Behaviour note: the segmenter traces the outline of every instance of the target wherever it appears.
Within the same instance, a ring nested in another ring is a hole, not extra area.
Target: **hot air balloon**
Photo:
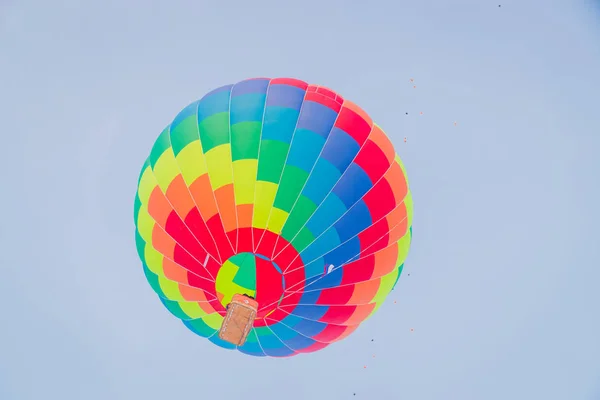
[[[254,356],[284,357],[317,351],[346,337],[379,308],[399,278],[411,243],[413,207],[405,170],[388,137],[363,110],[330,89],[289,78],[258,78],[220,87],[184,108],[158,137],[142,169],[138,184],[134,210],[137,248],[147,280],[165,307],[193,332],[219,346]],[[234,341],[226,331],[245,318],[250,321]]]

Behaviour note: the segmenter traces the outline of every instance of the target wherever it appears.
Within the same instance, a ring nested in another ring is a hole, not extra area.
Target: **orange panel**
[[[391,166],[383,177],[389,182],[391,187],[397,204],[403,201],[408,191],[407,181],[400,166],[397,162],[393,162]]]
[[[179,289],[182,296],[186,301],[191,302],[206,303],[207,301],[206,296],[203,290],[186,285],[180,284]]]
[[[351,326],[347,326],[346,325],[345,330],[336,340],[337,341],[341,340],[345,338],[355,331],[358,327],[358,325],[353,325]]]
[[[392,272],[396,268],[396,264],[398,252],[398,246],[396,242],[374,253],[375,257],[375,264],[373,273],[373,277],[379,278]]]
[[[199,177],[191,184],[189,188],[196,205],[197,205],[203,220],[207,221],[218,212],[214,196],[210,182],[209,175],[206,173]]]
[[[188,214],[195,206],[194,202],[187,187],[182,175],[177,175],[170,184],[165,195],[181,219],[184,220]]]
[[[347,304],[353,305],[366,304],[372,301],[379,289],[380,283],[378,279],[362,282],[356,283],[354,289],[352,297],[348,300]]]
[[[154,225],[152,236],[152,245],[159,253],[168,258],[173,259],[174,257],[174,249],[176,244],[174,240],[158,225]]]
[[[228,184],[218,189],[214,192],[221,218],[226,232],[234,231],[237,227],[237,215],[235,203],[234,190],[233,184]]]
[[[402,220],[406,220],[408,218],[406,206],[404,202],[402,202],[393,209],[386,217],[387,222],[390,229],[392,229],[396,226],[401,223]]]
[[[371,126],[373,132],[374,126],[373,122],[370,117],[364,110],[354,103],[348,100],[344,100],[343,107],[349,109],[353,111],[358,115],[366,122],[367,122],[369,126]]]
[[[393,243],[398,241],[407,233],[408,229],[408,218],[405,218],[394,228],[390,231],[388,244],[389,243]]]
[[[168,279],[175,282],[182,283],[188,285],[188,271],[173,261],[167,258],[163,258],[163,268],[164,276]]]
[[[370,133],[369,139],[373,141],[382,151],[385,155],[390,165],[394,162],[395,155],[395,151],[392,143],[383,131],[377,126],[373,126],[371,134]]]
[[[244,204],[237,206],[237,216],[238,220],[237,223],[240,228],[248,227],[252,227],[253,208],[253,204]]]
[[[156,186],[151,194],[147,205],[149,214],[160,226],[165,227],[167,219],[170,214],[173,210],[171,206],[161,191],[160,187]]]
[[[350,326],[359,324],[365,320],[372,312],[376,306],[375,302],[370,304],[358,306],[354,312],[348,320],[343,324]]]

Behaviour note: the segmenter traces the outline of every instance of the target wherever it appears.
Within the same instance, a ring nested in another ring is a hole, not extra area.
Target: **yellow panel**
[[[399,266],[404,263],[408,255],[409,251],[411,236],[410,231],[407,231],[405,235],[398,241],[398,255],[396,263],[396,266]]]
[[[273,206],[271,213],[268,224],[268,230],[275,233],[280,234],[289,214],[289,213]]]
[[[180,301],[184,300],[180,292],[178,283],[167,279],[168,278],[160,277],[158,279],[159,285],[162,291],[167,298],[167,299],[175,301]]]
[[[407,211],[408,223],[408,227],[411,227],[413,222],[413,203],[412,194],[409,190],[406,195],[404,200]]]
[[[144,171],[139,182],[138,191],[138,196],[142,204],[147,205],[151,194],[154,189],[157,185],[156,181],[153,175],[152,170],[149,165]]]
[[[257,174],[258,160],[254,159],[244,159],[233,162],[233,170],[234,182],[235,200],[237,205],[244,204],[252,204],[254,201],[254,197],[256,178]]]
[[[200,141],[197,140],[190,143],[178,153],[176,159],[184,179],[188,187],[200,176],[207,172],[206,163]]]
[[[154,249],[151,245],[147,243],[145,247],[144,258],[147,266],[150,271],[159,276],[164,276],[162,264],[163,260],[163,255]]]
[[[212,149],[205,154],[208,171],[213,191],[233,182],[232,176],[231,149],[228,143],[216,147]]]
[[[201,319],[211,328],[217,330],[219,330],[223,321],[224,317],[219,314],[215,312],[216,313],[209,314]]]
[[[255,189],[255,200],[253,218],[253,227],[261,229],[266,229],[270,211],[274,202],[278,185],[270,182],[262,181],[257,181]]]
[[[139,209],[138,214],[137,225],[138,231],[143,240],[147,243],[152,243],[152,234],[155,222],[152,218],[148,213],[146,207],[142,206]]]
[[[153,169],[154,175],[164,194],[166,191],[170,184],[176,176],[180,174],[179,168],[176,161],[172,148],[169,148],[163,152],[163,153],[158,159]]]
[[[184,313],[190,317],[190,319],[196,319],[204,317],[208,314],[203,310],[202,309],[197,302],[179,302],[178,304],[184,312]]]

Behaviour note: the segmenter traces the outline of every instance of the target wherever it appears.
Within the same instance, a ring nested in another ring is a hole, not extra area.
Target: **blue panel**
[[[291,348],[297,350],[302,350],[309,347],[315,343],[315,340],[306,337],[299,334],[296,335],[296,336],[290,339],[285,341],[285,344]]]
[[[301,297],[298,301],[298,304],[307,305],[316,304],[317,301],[319,297],[319,292],[311,291],[307,291],[309,292],[303,292]]]
[[[289,108],[300,112],[306,91],[300,88],[288,85],[274,84],[276,85],[270,85],[267,94],[267,106],[269,107],[273,106]]]
[[[329,195],[311,217],[307,223],[306,226],[315,238],[325,231],[339,218],[346,212],[347,208],[341,200],[336,195]]]
[[[267,356],[257,342],[246,341],[244,345],[238,348],[239,351],[246,354],[256,356]],[[252,331],[248,334],[251,335],[256,335]]]
[[[200,122],[206,118],[218,113],[225,112],[229,111],[229,107],[230,91],[220,91],[213,94],[207,95],[203,97],[200,101],[198,105],[198,121]]]
[[[372,225],[372,221],[369,209],[363,200],[359,200],[354,206],[350,208],[340,220],[336,222],[334,226],[341,241],[343,242],[356,235]]]
[[[358,144],[352,137],[342,130],[336,127],[334,127],[330,136],[323,150],[321,157],[332,163],[337,168],[339,172],[343,173],[352,162],[360,150],[360,146]]]
[[[313,290],[329,288],[336,287],[340,285],[342,281],[343,275],[343,268],[337,268],[330,273],[326,275],[321,279],[315,281],[315,283],[310,286],[310,289]]]
[[[318,134],[324,138],[327,138],[334,124],[338,114],[333,110],[321,104],[310,101],[304,101],[298,122],[298,129],[308,129]]]
[[[360,245],[360,241],[358,237],[355,237],[350,240],[346,242],[342,245],[326,255],[324,257],[326,264],[332,264],[335,266],[339,266],[347,262],[352,258],[360,253],[361,249]],[[342,270],[340,267],[340,271]]]
[[[199,101],[195,101],[182,110],[175,118],[171,124],[171,130],[173,130],[183,121],[189,117],[194,116],[196,115],[198,107]]]
[[[229,93],[234,85],[232,84],[228,84],[215,89],[205,94],[202,99],[206,98],[215,94],[226,92]]]
[[[298,332],[303,335],[309,337],[313,337],[321,333],[327,326],[327,324],[321,322],[304,319],[300,319],[298,323],[295,324],[292,328],[293,330]]]
[[[231,91],[233,97],[254,93],[266,94],[267,88],[269,85],[270,79],[258,78],[260,79],[251,79],[242,81],[234,85]]]
[[[286,164],[295,166],[309,173],[316,161],[325,142],[323,138],[311,131],[302,129],[298,129],[294,135],[291,148],[288,155],[288,159]]]
[[[283,343],[266,327],[261,327],[259,328],[254,328],[255,331],[257,331],[257,336],[256,334],[257,339],[265,353],[270,356],[276,355],[280,355],[279,350],[284,347]],[[259,329],[262,334],[258,334]],[[289,349],[285,349],[289,353]],[[286,354],[285,352],[282,354]]]
[[[310,263],[306,263],[304,268],[305,276],[308,277],[312,277],[319,276],[323,275],[323,274],[325,270],[325,263],[323,258],[321,257],[311,261]]]
[[[333,193],[337,195],[348,209],[354,204],[371,189],[373,185],[369,177],[361,167],[353,163],[346,171],[333,189]]]
[[[300,254],[306,268],[312,261],[320,257],[328,252],[337,246],[340,245],[341,241],[335,229],[327,229],[326,232],[317,238],[304,250]]]
[[[322,307],[316,306],[310,305],[312,306],[297,306],[290,314],[295,315],[305,318],[313,320],[318,320],[328,311],[328,307]]]
[[[295,352],[284,345],[284,343],[280,342],[280,347],[274,348],[264,348],[265,353],[269,356],[274,357],[284,357],[289,356],[295,353]],[[261,343],[262,345],[262,340]]]
[[[329,162],[321,158],[319,158],[302,192],[302,194],[312,201],[315,204],[319,205],[325,198],[329,192],[330,192],[341,176],[341,173]]]
[[[262,122],[264,111],[265,94],[248,94],[236,97],[231,99],[230,118],[230,124],[232,125],[241,122]]]
[[[285,343],[286,341],[287,340],[291,339],[298,335],[298,333],[291,329],[280,321],[268,327],[279,339]]]
[[[298,111],[288,108],[270,106],[266,108],[263,124],[262,135],[262,140],[278,140],[285,143],[290,143],[294,132],[296,128],[297,120],[299,115]]]

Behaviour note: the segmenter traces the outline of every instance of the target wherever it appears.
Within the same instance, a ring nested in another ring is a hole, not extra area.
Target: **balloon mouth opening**
[[[242,252],[232,256],[223,263],[219,269],[215,281],[215,286],[217,297],[226,310],[235,298],[239,301],[248,300],[248,303],[258,303],[255,319],[262,319],[273,313],[283,300],[286,284],[282,269],[271,259],[263,254],[248,252]]]

